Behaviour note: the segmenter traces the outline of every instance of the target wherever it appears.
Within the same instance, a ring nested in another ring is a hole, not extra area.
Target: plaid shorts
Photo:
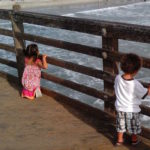
[[[117,132],[125,132],[127,131],[131,134],[139,134],[141,133],[141,129],[140,114],[138,113],[122,112],[117,112],[117,116],[116,125]]]

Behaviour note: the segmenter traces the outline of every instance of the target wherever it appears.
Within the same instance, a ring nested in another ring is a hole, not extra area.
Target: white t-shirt
[[[125,80],[121,75],[117,75],[115,81],[115,85],[114,85],[116,97],[115,106],[117,111],[128,112],[140,112],[141,110],[139,106],[141,104],[141,100],[144,95],[148,92],[148,89],[143,87],[143,86],[140,82],[135,79],[131,80]]]

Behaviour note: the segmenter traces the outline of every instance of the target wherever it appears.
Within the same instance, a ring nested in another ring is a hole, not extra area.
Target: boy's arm
[[[148,95],[150,95],[150,85],[148,88]]]

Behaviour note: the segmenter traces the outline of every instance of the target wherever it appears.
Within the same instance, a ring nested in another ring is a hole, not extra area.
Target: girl
[[[36,97],[43,96],[41,95],[40,86],[41,72],[41,68],[46,69],[48,68],[48,65],[46,59],[47,55],[42,55],[42,62],[38,57],[39,53],[38,46],[35,44],[29,44],[24,52],[25,58],[25,67],[22,78],[22,82],[23,88],[22,93],[22,97],[27,98],[32,100]]]

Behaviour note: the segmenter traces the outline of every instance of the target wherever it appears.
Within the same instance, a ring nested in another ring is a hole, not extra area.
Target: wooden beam
[[[20,11],[15,13],[14,16],[23,20],[23,22],[40,25],[57,28],[66,29],[71,31],[75,31],[92,34],[97,35],[102,35],[103,33],[103,29],[107,30],[106,31],[106,37],[114,37],[117,39],[121,39],[135,41],[149,43],[150,41],[150,27],[148,26],[136,25],[124,23],[110,22],[109,21],[97,20],[90,19],[80,18],[69,17],[52,15],[37,13],[32,13]]]
[[[13,37],[13,31],[12,30],[4,29],[0,28],[0,35],[3,35]]]
[[[117,62],[112,60],[113,59],[108,59],[107,53],[103,52],[103,70],[108,73],[113,75],[114,76],[119,73],[118,69]],[[102,47],[103,49],[107,49],[110,53],[113,52],[118,52],[118,39],[112,38],[106,38],[104,35],[102,38]],[[106,93],[110,93],[111,95],[115,95],[114,90],[114,83],[110,83],[110,82],[104,80],[104,90]],[[114,105],[110,104],[110,102],[105,102],[105,110],[109,111],[111,113],[115,114],[115,110]]]
[[[85,112],[89,114],[93,114],[95,116],[100,117],[99,112],[103,112],[97,108],[93,108],[93,107],[80,101],[77,99],[71,98],[62,94],[61,94],[57,92],[44,87],[41,87],[42,93],[44,93],[44,94],[54,98],[56,100],[62,103],[64,103],[70,106],[79,110],[83,110],[83,112]]]
[[[1,43],[0,44],[0,49],[2,49],[9,52],[15,53],[15,47],[13,46]]]
[[[21,8],[20,6],[16,4],[16,5],[13,6],[13,11],[10,15],[12,24],[13,34],[15,49],[16,53],[17,67],[18,71],[18,75],[20,83],[21,85],[21,80],[24,68],[24,58],[23,49],[25,49],[25,43],[23,39],[24,38],[18,38],[16,35],[16,33],[19,33],[23,35],[24,32],[23,21],[18,18],[16,18],[14,17],[14,13],[20,10]]]
[[[9,81],[14,83],[18,85],[18,77],[15,76],[0,70],[0,77],[7,79],[9,79]]]
[[[0,58],[0,63],[7,65],[11,67],[17,68],[17,63],[13,61],[4,59],[2,58]]]
[[[24,33],[23,36],[23,39],[26,40],[36,42],[42,44],[51,46],[64,49],[69,50],[71,51],[80,53],[88,55],[97,57],[101,58],[102,57],[101,54],[101,50],[100,48],[92,47],[88,46],[75,43],[65,42],[67,41],[53,39],[39,36],[28,34]],[[20,37],[22,37],[22,34],[21,36],[18,32],[17,36]]]
[[[9,20],[10,20],[10,16],[9,15],[11,12],[11,10],[5,9],[0,9],[0,19]]]
[[[144,105],[140,105],[141,111],[141,113],[145,115],[150,116],[150,107]]]
[[[47,62],[50,64],[54,65],[67,69],[77,72],[82,73],[86,75],[88,75],[96,78],[103,79],[108,81],[113,82],[114,78],[114,76],[110,76],[109,73],[104,72],[100,70],[95,69],[81,65],[70,62],[64,61],[60,59],[55,58],[48,56],[47,58]]]
[[[53,82],[67,87],[75,90],[88,95],[101,99],[105,101],[108,101],[114,99],[114,97],[113,97],[107,93],[106,93],[102,91],[97,90],[93,88],[89,87],[86,86],[78,83],[75,83],[75,82],[60,78],[50,74],[46,73],[47,72],[42,72],[42,78],[44,78],[45,79]]]
[[[103,54],[104,52],[107,56],[106,60],[116,61],[120,62],[121,60],[121,58],[125,53],[113,51],[108,51],[110,50],[106,47],[100,48],[88,46],[74,43],[67,42],[65,41],[59,40],[48,38],[38,36],[24,33],[23,35],[23,39],[26,40],[35,42],[51,46],[68,50],[80,53],[85,54],[96,57],[100,58],[104,58]],[[143,61],[143,67],[146,68],[150,68],[150,59],[148,58],[142,57]],[[16,36],[22,38],[22,34],[18,33],[16,33]]]

